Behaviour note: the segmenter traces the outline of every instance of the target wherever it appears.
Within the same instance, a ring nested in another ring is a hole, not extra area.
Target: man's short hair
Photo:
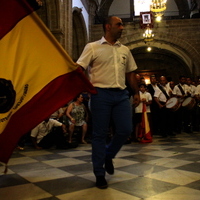
[[[140,83],[138,87],[140,88],[142,86],[145,88],[147,88],[147,85],[144,83]]]
[[[181,75],[179,76],[179,80],[183,78],[187,78],[185,77],[187,76]]]
[[[103,24],[103,29],[105,33],[106,31],[106,24],[111,24],[111,23],[113,16],[109,16],[105,18],[104,17]]]

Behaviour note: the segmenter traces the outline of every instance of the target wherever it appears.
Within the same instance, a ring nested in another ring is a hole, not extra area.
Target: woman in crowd
[[[79,94],[68,107],[66,113],[66,114],[69,119],[69,143],[73,142],[72,141],[72,137],[74,130],[75,127],[82,127],[82,134],[81,143],[86,144],[85,137],[87,130],[87,121],[88,115],[85,107],[83,103],[83,95],[81,94]]]

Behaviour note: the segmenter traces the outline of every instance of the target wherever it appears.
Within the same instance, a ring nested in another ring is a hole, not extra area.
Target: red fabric
[[[76,68],[78,69],[57,78],[51,82],[38,93],[26,104],[21,108],[14,114],[12,116],[9,122],[4,130],[0,136],[0,161],[6,163],[7,163],[13,151],[17,144],[20,137],[29,131],[54,112],[65,104],[72,100],[75,96],[84,91],[95,93],[95,90],[91,84],[90,84],[80,68]]]
[[[142,119],[141,126],[139,128],[138,138],[141,144],[142,143],[151,143],[152,141],[152,136],[149,126],[149,124],[147,116],[146,108],[146,104],[143,103],[143,108]],[[147,131],[145,127],[146,127],[147,124],[149,131]],[[145,117],[146,115],[146,119]]]
[[[7,163],[21,136],[25,134],[54,112],[74,98],[75,96],[84,91],[93,93],[96,91],[83,73],[81,69],[76,67],[75,63],[73,63],[69,57],[56,40],[52,39],[52,36],[50,32],[46,31],[46,27],[42,29],[42,24],[38,22],[41,32],[36,33],[44,35],[48,38],[45,44],[49,43],[46,47],[54,49],[55,56],[53,58],[57,63],[56,67],[67,68],[61,72],[55,74],[50,80],[41,78],[50,74],[43,70],[46,64],[44,61],[50,57],[43,57],[45,56],[38,57],[34,57],[36,49],[42,56],[41,48],[35,48],[39,46],[31,43],[30,54],[24,54],[24,51],[16,51],[22,46],[16,44],[16,50],[12,55],[8,54],[7,59],[1,59],[1,73],[0,78],[8,79],[14,82],[13,85],[17,94],[22,90],[26,84],[29,85],[29,80],[44,80],[44,85],[38,88],[38,84],[31,84],[30,89],[32,93],[29,100],[21,107],[15,104],[15,110],[13,107],[7,112],[8,118],[5,127],[3,126],[2,132],[0,134],[0,162]],[[35,0],[0,0],[0,40],[5,42],[6,40],[4,36],[8,33],[11,32],[18,22],[22,22],[23,19],[30,14],[37,8],[37,4]],[[6,46],[9,49],[13,41],[11,37]],[[29,73],[32,68],[37,69],[37,73]],[[23,96],[18,95],[17,98],[16,103],[20,101]],[[19,82],[23,82],[23,88],[17,87]],[[13,62],[8,65],[5,60],[11,61],[13,57]],[[23,40],[24,38],[20,37],[18,39],[18,44]],[[16,72],[21,72],[17,74],[20,78],[13,80],[16,76]],[[27,39],[26,45],[22,47],[30,46]],[[22,60],[21,66],[16,64],[17,63]],[[38,79],[35,78],[38,72]],[[54,69],[54,64],[50,69]],[[24,25],[23,30],[27,28]],[[35,60],[39,61],[36,63],[33,61]],[[4,113],[0,113],[3,117]],[[43,50],[48,51],[48,48]],[[23,37],[27,36],[25,33]],[[30,7],[34,5],[34,8]],[[30,24],[26,25],[30,27]],[[21,31],[22,29],[16,29]],[[2,42],[1,44],[7,44]],[[43,44],[39,44],[40,47]],[[21,57],[26,59],[20,59]],[[33,68],[36,66],[37,64],[37,68]],[[15,112],[12,112],[13,108]]]
[[[34,10],[28,3],[26,0],[0,0],[0,40],[5,35],[22,19],[26,16],[33,12]],[[16,11],[17,9],[17,13]]]

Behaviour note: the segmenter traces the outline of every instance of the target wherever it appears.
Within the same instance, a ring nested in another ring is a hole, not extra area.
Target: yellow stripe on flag
[[[96,93],[95,89],[83,73],[82,69],[76,66],[76,65],[40,19],[36,13],[32,13],[36,6],[32,7],[32,1],[22,0],[0,0],[0,59],[0,146],[0,162],[7,163],[20,138],[27,133],[42,121],[51,115],[51,114],[70,101],[79,94],[84,91],[91,93]]]
[[[2,133],[8,122],[11,116],[20,108],[25,104],[46,85],[58,76],[71,72],[77,68],[76,64],[72,60],[49,31],[34,11],[32,14],[27,16],[20,21],[18,23],[13,29],[0,40],[0,73],[2,77],[8,80],[11,80],[15,91],[16,91],[16,98],[15,102],[13,106],[8,112],[0,114],[0,133]]]
[[[150,128],[148,118],[146,110],[144,114],[145,128],[145,133],[146,133],[150,132]]]

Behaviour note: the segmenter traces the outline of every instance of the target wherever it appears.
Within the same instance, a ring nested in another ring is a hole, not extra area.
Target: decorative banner
[[[95,93],[96,91],[85,76],[80,68],[76,65],[36,14],[33,7],[25,0],[1,0],[0,3],[0,86],[0,162],[7,163],[21,136],[28,132],[51,114],[74,98],[75,96],[84,91]]]
[[[154,21],[153,20],[153,16],[152,12],[140,12],[140,24],[142,29],[148,28],[146,27],[148,26],[149,28],[153,28]]]
[[[141,125],[139,129],[138,139],[140,142],[141,143],[151,143],[152,141],[152,135],[150,129],[148,118],[146,110],[146,105],[144,102],[143,105],[142,120]]]

